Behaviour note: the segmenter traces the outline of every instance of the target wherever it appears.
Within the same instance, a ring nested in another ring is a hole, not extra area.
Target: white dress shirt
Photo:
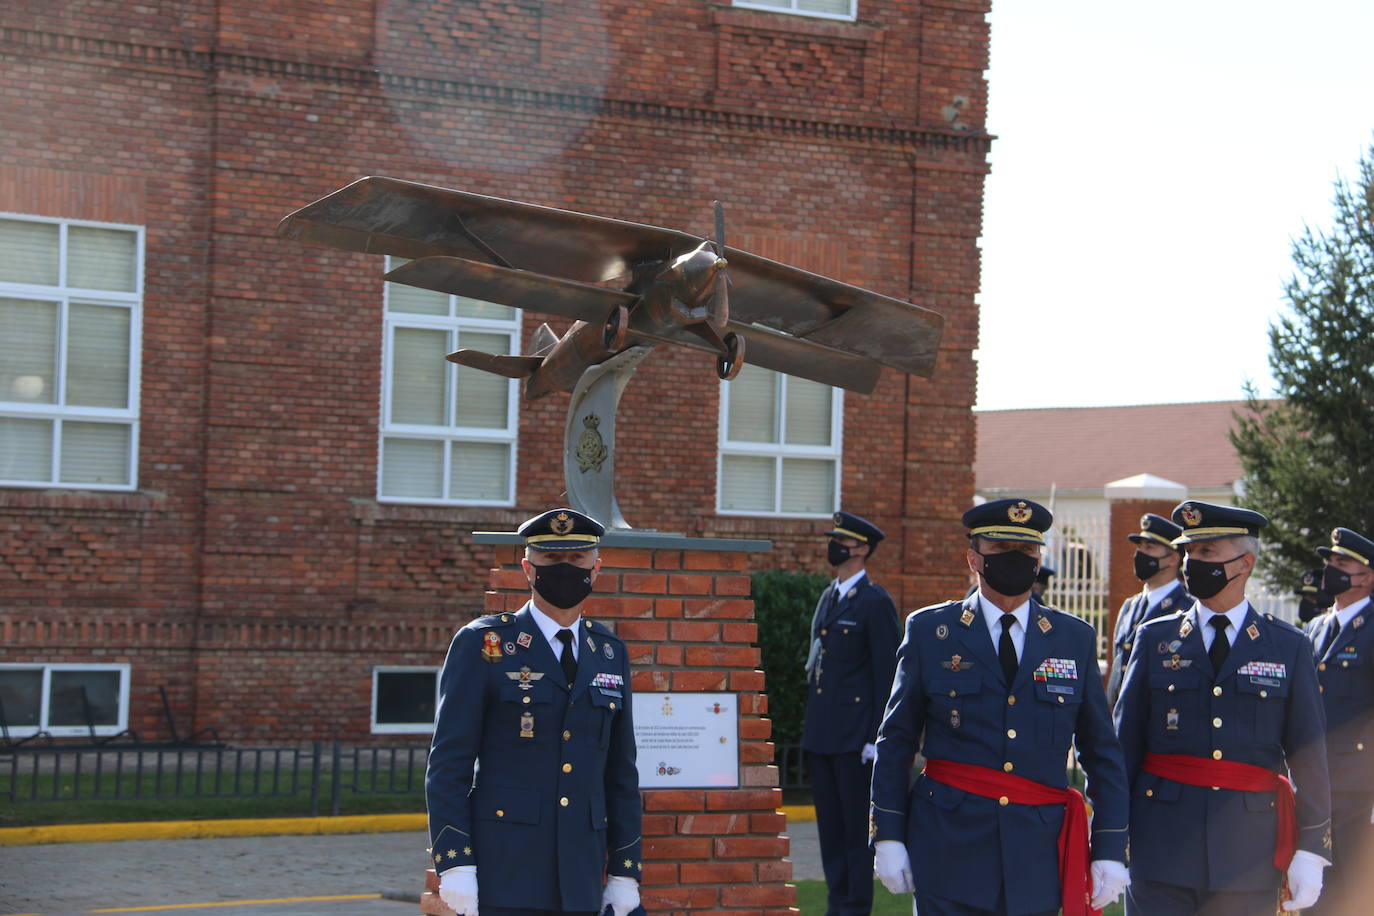
[[[1016,623],[1011,626],[1011,634],[1018,661],[1022,658],[1030,604],[1029,599],[1011,612],[1005,612],[988,601],[980,591],[977,596],[995,651],[999,648],[1001,633],[1001,618],[1004,613],[1012,613],[1016,619]]]
[[[1198,623],[1206,649],[1210,650],[1217,629],[1211,625],[1210,620],[1219,615],[1206,608],[1199,600],[1195,605]],[[1246,616],[1248,601],[1243,599],[1241,603],[1224,613],[1230,623],[1226,631],[1229,644],[1233,646]]]
[[[557,632],[562,629],[570,629],[574,635],[570,643],[574,660],[578,659],[578,625],[580,621],[580,616],[565,628],[543,612],[531,601],[529,605],[532,617],[551,648],[556,659],[562,659],[563,642],[556,637]]]

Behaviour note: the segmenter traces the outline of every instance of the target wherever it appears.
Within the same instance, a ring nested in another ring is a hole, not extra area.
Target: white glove
[[[462,916],[478,916],[478,889],[476,865],[460,865],[446,870],[441,874],[439,895],[443,903]]]
[[[1374,825],[1374,808],[1371,809],[1371,814],[1370,823]]]
[[[1293,911],[1309,908],[1316,903],[1321,893],[1323,882],[1323,870],[1328,863],[1320,857],[1308,851],[1300,850],[1295,852],[1287,872],[1288,887],[1292,898],[1282,904],[1283,911]]]
[[[1092,897],[1090,903],[1091,908],[1099,910],[1116,901],[1131,883],[1128,871],[1124,863],[1112,860],[1093,860],[1090,866],[1092,881]]]
[[[602,912],[608,907],[612,908],[613,916],[626,916],[640,905],[639,885],[635,879],[623,876],[609,876],[603,893]]]
[[[904,843],[897,841],[887,840],[875,842],[875,870],[884,887],[893,894],[914,893],[914,886],[909,855]]]
[[[870,762],[876,759],[876,745],[871,743],[866,743],[861,750],[860,757],[862,763]]]

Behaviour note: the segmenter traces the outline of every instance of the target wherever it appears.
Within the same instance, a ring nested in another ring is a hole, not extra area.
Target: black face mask
[[[1226,561],[1216,562],[1203,561],[1188,557],[1183,561],[1183,575],[1187,589],[1195,598],[1206,599],[1213,597],[1225,588],[1235,577],[1226,577],[1225,568],[1227,564],[1241,558],[1245,554],[1240,554]]]
[[[840,565],[850,558],[852,549],[833,540],[828,543],[827,552],[827,560],[830,566],[836,566]]]
[[[1333,597],[1348,591],[1353,585],[1350,575],[1331,565],[1326,565],[1323,570],[1320,590],[1326,594]]]
[[[1134,575],[1141,581],[1145,581],[1151,578],[1160,571],[1160,559],[1149,555],[1137,550],[1133,555]]]
[[[989,587],[1000,594],[1010,597],[1018,596],[1029,591],[1034,583],[1040,564],[1038,559],[1019,551],[1009,551],[1004,553],[988,554],[980,554],[984,560],[982,575]]]
[[[534,567],[534,590],[545,600],[556,607],[563,609],[569,609],[581,603],[592,591],[592,570],[576,566],[566,561],[550,565]]]
[[[1310,598],[1304,597],[1300,599],[1298,614],[1300,621],[1305,623],[1322,614],[1334,602],[1331,597],[1319,591]]]

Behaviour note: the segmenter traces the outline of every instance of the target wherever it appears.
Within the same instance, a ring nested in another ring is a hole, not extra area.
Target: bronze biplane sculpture
[[[717,204],[714,240],[683,232],[382,177],[359,180],[283,218],[277,234],[304,242],[410,260],[384,276],[389,281],[571,318],[575,323],[561,338],[545,324],[532,335],[529,355],[497,355],[465,349],[448,355],[451,362],[521,380],[527,400],[565,389],[574,393],[565,434],[565,474],[572,506],[619,528],[627,528],[611,488],[615,407],[632,371],[654,346],[669,344],[711,352],[720,378],[733,379],[745,362],[830,385],[865,393],[873,391],[884,366],[923,377],[932,373],[944,320],[932,311],[725,246],[722,209]]]

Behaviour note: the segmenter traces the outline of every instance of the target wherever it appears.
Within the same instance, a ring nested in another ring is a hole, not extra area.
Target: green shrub
[[[801,742],[806,696],[806,680],[804,666],[810,645],[810,624],[819,596],[830,581],[829,577],[819,574],[769,570],[752,575],[752,595],[758,627],[758,645],[761,651],[761,665],[765,673],[769,715],[773,723],[773,740],[779,744],[795,744]]]

